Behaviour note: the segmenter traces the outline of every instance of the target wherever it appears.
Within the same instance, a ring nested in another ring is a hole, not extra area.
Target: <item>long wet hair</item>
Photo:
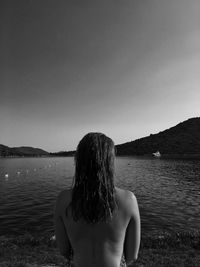
[[[78,145],[75,157],[75,169],[74,184],[72,190],[72,199],[71,204],[72,216],[75,221],[82,219],[88,223],[106,222],[110,217],[111,219],[116,205],[115,200],[114,173],[114,167],[115,153],[113,140],[101,133],[89,133],[84,136]]]

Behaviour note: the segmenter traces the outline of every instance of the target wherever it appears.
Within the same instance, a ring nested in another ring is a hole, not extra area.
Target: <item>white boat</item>
[[[152,153],[153,156],[158,158],[161,157],[161,153],[158,151],[154,153]]]

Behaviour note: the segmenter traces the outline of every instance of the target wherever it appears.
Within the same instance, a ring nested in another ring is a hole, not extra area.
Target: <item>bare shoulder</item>
[[[122,189],[118,187],[115,187],[115,188],[117,195],[118,196],[127,200],[132,201],[137,201],[135,196],[133,192],[129,190]]]
[[[63,201],[65,199],[66,200],[71,198],[72,190],[73,189],[66,189],[62,191],[58,194],[57,200],[59,201]]]
[[[138,206],[137,199],[133,192],[116,187],[115,189],[116,189],[117,198],[121,206],[122,205],[130,215],[132,215],[138,212]]]

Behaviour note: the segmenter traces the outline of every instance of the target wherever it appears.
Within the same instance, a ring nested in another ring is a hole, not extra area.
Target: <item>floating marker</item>
[[[50,239],[51,241],[55,241],[56,240],[56,236],[54,234]]]
[[[20,171],[17,171],[17,174],[20,175]]]
[[[5,178],[8,178],[9,176],[10,175],[6,173],[5,176]]]

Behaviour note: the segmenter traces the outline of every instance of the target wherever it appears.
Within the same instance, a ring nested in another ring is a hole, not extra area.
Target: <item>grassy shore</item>
[[[161,233],[155,236],[147,236],[142,239],[138,260],[134,265],[136,267],[162,267],[160,266],[172,267],[176,266],[183,267],[200,267],[200,231],[198,232],[185,232],[173,234],[167,233]],[[69,263],[59,253],[58,249],[56,247],[55,241],[51,241],[49,237],[40,238],[27,234],[26,235],[14,237],[10,237],[0,236],[0,267],[38,267],[36,266],[45,267],[55,267],[61,266],[69,267],[74,265]]]

